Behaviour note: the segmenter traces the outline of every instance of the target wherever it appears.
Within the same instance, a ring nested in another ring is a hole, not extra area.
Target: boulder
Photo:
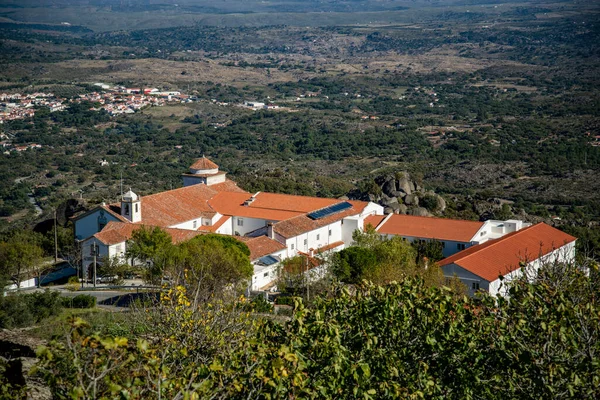
[[[393,198],[389,198],[389,199],[386,203],[386,205],[388,205],[392,206],[394,204],[399,204],[399,202],[397,198],[395,197],[391,197]]]
[[[438,195],[435,196],[437,196],[438,204],[438,212],[442,212],[445,211],[447,205],[446,202],[442,196]]]
[[[405,176],[399,178],[397,182],[397,186],[399,191],[402,191],[407,194],[411,194],[412,193],[414,189],[414,185],[412,181],[405,175]]]
[[[412,209],[411,208],[410,215],[417,216],[431,216],[431,214],[425,208],[421,207],[417,207]]]
[[[409,206],[418,206],[419,204],[419,197],[414,194],[408,194],[404,199],[404,203]]]
[[[394,209],[390,207],[384,207],[384,214],[389,214],[394,213]]]
[[[407,214],[408,208],[405,204],[399,204],[399,206],[397,212],[399,214]]]
[[[382,192],[387,195],[391,197],[398,197],[393,194],[396,192],[396,186],[395,181],[393,179],[386,181],[382,186]]]

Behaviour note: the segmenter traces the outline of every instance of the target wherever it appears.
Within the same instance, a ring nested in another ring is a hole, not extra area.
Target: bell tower
[[[131,222],[140,222],[142,218],[141,211],[141,201],[138,196],[130,188],[129,191],[123,194],[121,202],[121,216],[127,219]]]

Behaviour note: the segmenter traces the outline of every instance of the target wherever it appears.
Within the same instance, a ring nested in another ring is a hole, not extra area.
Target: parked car
[[[113,283],[115,282],[120,278],[116,275],[112,276],[105,276],[97,277],[96,282],[98,284],[109,283]]]

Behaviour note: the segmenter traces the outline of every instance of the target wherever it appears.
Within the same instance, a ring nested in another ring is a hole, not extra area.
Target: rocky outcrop
[[[375,178],[375,182],[380,189],[377,193],[367,193],[356,191],[349,194],[349,198],[373,201],[383,206],[386,213],[393,213],[426,216],[443,213],[446,207],[446,201],[439,195],[430,190],[428,191],[421,187],[419,183],[412,179],[409,173],[404,171],[393,175],[386,175]]]

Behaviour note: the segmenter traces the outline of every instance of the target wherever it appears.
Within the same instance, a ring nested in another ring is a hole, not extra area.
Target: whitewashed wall
[[[506,296],[508,289],[508,283],[520,277],[525,273],[531,278],[536,275],[541,266],[557,262],[569,263],[574,261],[575,257],[575,242],[573,242],[561,247],[546,255],[529,262],[525,268],[527,270],[518,269],[503,276],[503,280],[497,279],[493,281],[489,284],[489,293],[495,296],[496,295]]]

